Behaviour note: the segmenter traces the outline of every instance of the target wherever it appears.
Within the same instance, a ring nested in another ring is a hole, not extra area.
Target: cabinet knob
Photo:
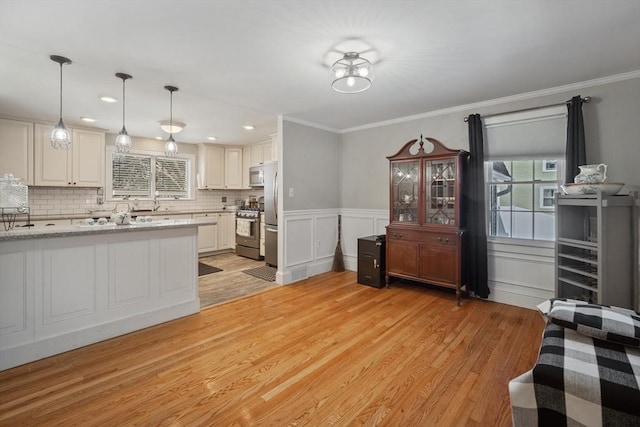
[[[438,237],[438,241],[441,242],[442,242],[442,238],[440,237]]]

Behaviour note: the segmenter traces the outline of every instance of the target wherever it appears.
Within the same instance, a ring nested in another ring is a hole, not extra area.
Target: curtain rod
[[[567,105],[571,103],[571,100],[569,100],[564,103],[560,103],[547,105],[543,106],[527,108],[523,109],[506,112],[502,113],[498,113],[485,116],[482,116],[482,118],[487,118],[499,115],[529,111],[543,108],[554,107],[562,105]],[[580,99],[584,103],[590,103],[591,99],[590,95]],[[468,117],[464,117],[464,122],[468,122]]]

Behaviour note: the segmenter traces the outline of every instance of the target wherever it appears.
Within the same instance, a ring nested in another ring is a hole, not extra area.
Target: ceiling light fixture
[[[168,133],[177,133],[181,132],[186,125],[187,124],[185,124],[181,122],[168,120],[162,120],[157,123],[159,123],[162,130]]]
[[[213,141],[217,140],[217,137],[213,136],[210,136],[206,138],[209,139],[207,140]]]
[[[83,121],[92,123],[96,121],[95,119],[87,117],[81,117],[82,122]]]
[[[170,119],[169,124],[171,132],[165,144],[165,155],[168,157],[175,157],[178,153],[178,147],[174,139],[172,130],[174,125],[172,117],[172,102],[173,92],[180,90],[174,86],[165,86],[164,88],[170,92]]]
[[[122,95],[123,100],[122,107],[122,124],[123,122],[122,128],[115,140],[115,144],[118,152],[123,153],[128,153],[132,146],[132,142],[131,138],[126,130],[125,125],[125,83],[127,79],[131,79],[133,77],[131,75],[123,73],[117,73],[114,75],[122,80],[122,86],[123,84]]]
[[[113,97],[109,96],[101,96],[99,99],[104,102],[111,103],[113,103],[117,102],[117,99]]]
[[[71,147],[71,135],[64,123],[62,117],[62,66],[66,64],[70,64],[73,62],[68,58],[56,55],[51,55],[50,59],[60,65],[60,118],[58,123],[52,132],[50,141],[53,148],[70,149]]]
[[[246,130],[253,130],[256,128],[252,125],[243,125],[242,127]]]
[[[374,77],[374,71],[371,63],[367,60],[355,52],[346,52],[342,58],[335,62],[331,68],[329,77],[333,90],[342,93],[356,93],[364,91],[369,88]]]

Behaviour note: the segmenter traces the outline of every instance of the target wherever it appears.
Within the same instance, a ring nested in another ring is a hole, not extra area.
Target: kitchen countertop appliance
[[[258,260],[262,259],[260,252],[260,211],[257,209],[241,209],[236,212],[236,254],[245,257]]]

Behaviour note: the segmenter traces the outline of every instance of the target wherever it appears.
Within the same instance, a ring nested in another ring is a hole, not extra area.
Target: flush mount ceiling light
[[[178,121],[166,120],[162,120],[158,122],[160,125],[161,129],[167,133],[177,133],[181,132],[186,125],[186,124],[183,123]]]
[[[105,95],[104,96],[100,96],[100,98],[99,99],[104,102],[110,103],[114,103],[117,102],[117,99],[113,97]]]
[[[58,123],[53,130],[51,136],[50,141],[53,148],[70,149],[71,147],[71,134],[64,124],[62,117],[62,69],[63,65],[72,63],[72,61],[68,58],[56,55],[51,55],[50,59],[60,65],[60,118]]]
[[[336,91],[342,93],[356,93],[364,91],[369,88],[374,77],[374,71],[371,63],[367,60],[355,52],[346,52],[344,56],[333,64],[330,71],[329,78],[332,88]]]
[[[255,126],[251,125],[243,125],[242,127],[246,130],[254,130],[255,128]]]
[[[213,136],[209,136],[208,138],[207,136],[207,139],[213,141],[217,140],[217,137]]]
[[[178,153],[178,147],[174,139],[172,130],[174,125],[172,117],[172,102],[173,92],[180,90],[174,86],[165,86],[164,88],[170,92],[170,119],[169,124],[170,130],[170,134],[165,144],[165,155],[168,157],[175,157]]]
[[[115,140],[115,144],[118,152],[124,153],[128,153],[132,146],[132,142],[131,138],[126,130],[125,125],[125,81],[132,78],[132,76],[124,73],[117,73],[114,75],[122,80],[122,86],[123,84],[122,95],[123,102],[122,106],[123,122],[122,128]]]

